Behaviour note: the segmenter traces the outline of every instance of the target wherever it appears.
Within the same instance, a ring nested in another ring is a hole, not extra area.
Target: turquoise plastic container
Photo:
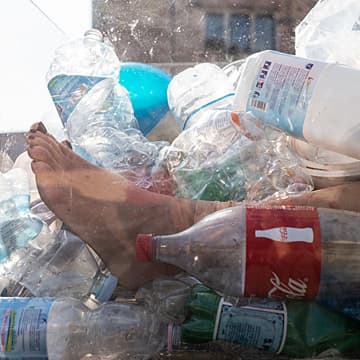
[[[119,84],[123,86],[128,90],[133,107],[135,116],[138,121],[140,129],[145,136],[154,128],[169,110],[167,98],[167,91],[168,85],[171,80],[171,76],[162,70],[154,66],[142,63],[132,62],[126,62],[121,64],[119,75]]]

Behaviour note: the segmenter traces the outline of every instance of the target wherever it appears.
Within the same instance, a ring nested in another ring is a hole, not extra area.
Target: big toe
[[[43,133],[43,134],[47,134],[47,130],[45,126],[42,122],[37,122],[33,124],[32,124],[30,128],[30,132],[34,132],[39,131]]]

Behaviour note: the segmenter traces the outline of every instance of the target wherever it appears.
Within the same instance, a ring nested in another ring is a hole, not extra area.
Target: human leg
[[[135,259],[135,239],[137,233],[170,233],[180,231],[192,225],[197,213],[210,213],[226,206],[226,204],[217,202],[205,203],[171,197],[150,192],[137,187],[122,176],[98,167],[86,161],[73,152],[68,144],[61,143],[48,133],[42,123],[35,124],[27,135],[28,153],[32,160],[32,169],[35,175],[40,196],[45,203],[73,232],[77,234],[97,252],[113,274],[117,276],[123,285],[130,288],[135,288],[159,275],[175,273],[177,269],[168,265],[156,264],[145,264],[137,263]]]
[[[33,159],[32,166],[41,198],[49,208],[61,220],[96,251],[114,275],[118,276],[123,285],[130,288],[136,288],[159,275],[172,274],[178,269],[167,265],[137,263],[135,259],[135,239],[137,233],[155,233],[162,234],[180,232],[205,216],[217,210],[236,205],[241,203],[206,201],[194,201],[153,193],[137,187],[124,177],[91,164],[74,153],[67,144],[61,143],[49,134],[41,123],[36,123],[27,134],[28,150],[29,156]],[[354,182],[293,197],[268,202],[267,205],[300,205],[335,208],[360,212],[360,182]]]

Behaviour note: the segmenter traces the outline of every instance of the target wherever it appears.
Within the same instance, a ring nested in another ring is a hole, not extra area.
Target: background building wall
[[[93,26],[103,31],[110,39],[115,46],[121,61],[136,61],[148,63],[159,63],[164,67],[173,68],[186,67],[188,63],[201,62],[229,63],[235,60],[245,57],[260,49],[254,49],[257,39],[249,39],[249,49],[231,49],[228,42],[231,37],[231,28],[224,26],[225,46],[208,46],[207,40],[206,23],[209,15],[214,16],[219,15],[228,25],[233,17],[239,15],[247,17],[253,23],[259,18],[270,18],[274,27],[273,41],[269,46],[273,49],[290,53],[294,53],[294,31],[295,27],[315,4],[318,0],[145,0],[93,0]],[[258,33],[260,37],[270,35]],[[249,30],[254,30],[254,23]]]

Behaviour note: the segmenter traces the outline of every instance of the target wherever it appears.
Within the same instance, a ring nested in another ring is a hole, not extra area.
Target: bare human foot
[[[68,144],[58,142],[52,135],[48,134],[42,123],[35,123],[27,134],[28,154],[33,160],[31,164],[41,198],[49,208],[62,221],[96,251],[113,274],[118,277],[121,284],[129,288],[134,289],[162,274],[173,274],[179,270],[171,266],[162,264],[149,264],[137,263],[135,257],[135,239],[137,233],[171,233],[180,231],[192,225],[197,219],[217,210],[232,204],[213,202],[209,204],[157,194],[138,188],[122,176],[93,165],[83,159],[73,152]]]
[[[120,175],[95,166],[84,160],[73,152],[68,144],[59,142],[49,134],[41,123],[35,123],[27,134],[28,154],[33,159],[32,166],[41,198],[49,208],[61,220],[97,252],[112,273],[118,277],[121,284],[131,289],[135,289],[159,275],[174,273],[179,270],[169,265],[137,263],[135,257],[135,239],[137,233],[154,233],[163,234],[177,232],[183,230],[210,213],[240,203],[208,201],[195,201],[157,194],[139,188]],[[360,211],[360,182],[354,182],[326,189],[319,190],[299,196],[271,202],[267,205],[304,205],[318,207],[328,207],[356,211]]]

